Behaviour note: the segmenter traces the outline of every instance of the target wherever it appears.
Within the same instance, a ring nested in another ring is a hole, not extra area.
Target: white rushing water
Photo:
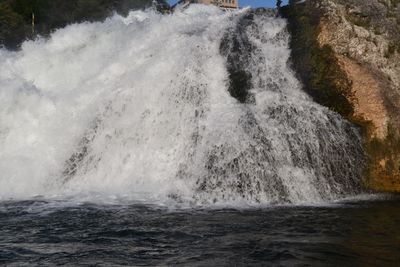
[[[172,15],[163,15],[150,11],[134,11],[126,18],[116,15],[102,23],[87,23],[71,25],[52,34],[50,38],[25,42],[19,52],[0,51],[0,199],[14,198],[18,199],[36,196],[103,195],[124,196],[134,200],[166,202],[170,200],[192,203],[319,203],[358,193],[363,161],[362,142],[356,129],[337,115],[313,102],[303,91],[288,63],[290,53],[286,22],[266,12],[253,13],[249,10],[235,13],[226,13],[214,7],[194,5],[183,11],[178,11]],[[235,55],[238,68],[251,75],[251,89],[244,104],[231,96],[229,90],[230,76],[228,67]],[[238,46],[245,51],[236,55]]]

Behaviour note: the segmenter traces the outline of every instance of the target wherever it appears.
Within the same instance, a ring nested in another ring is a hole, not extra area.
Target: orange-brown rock
[[[381,91],[381,86],[383,86],[375,76],[367,69],[353,60],[344,56],[338,55],[338,61],[340,66],[345,72],[348,78],[351,82],[351,90],[349,100],[353,107],[353,119],[357,121],[366,121],[370,122],[369,129],[367,129],[368,139],[376,138],[383,139],[387,136],[387,130],[389,119],[388,113],[384,103],[384,97]]]
[[[365,147],[369,158],[368,168],[366,172],[366,184],[371,188],[378,191],[391,191],[400,192],[400,1],[386,0],[309,0],[301,4],[296,4],[297,1],[290,1],[291,5],[284,11],[291,24],[288,28],[298,35],[304,35],[315,40],[305,40],[309,44],[315,44],[309,50],[300,43],[292,43],[292,47],[297,52],[292,55],[298,57],[299,51],[316,55],[320,54],[324,47],[330,47],[329,51],[334,51],[329,56],[335,71],[331,76],[338,81],[329,90],[337,91],[339,95],[344,95],[351,107],[351,112],[347,113],[335,108],[336,102],[332,101],[328,102],[329,107],[340,112],[349,119],[363,128],[366,141]],[[318,57],[312,55],[308,64],[318,63]],[[308,69],[318,69],[319,66],[312,66]],[[296,41],[303,38],[295,35]],[[306,81],[305,86],[314,84]],[[313,88],[313,90],[322,90],[325,88]],[[348,81],[344,87],[343,79]],[[296,28],[301,28],[300,32],[296,32]],[[328,101],[319,101],[323,104]],[[303,65],[296,67],[302,69]]]

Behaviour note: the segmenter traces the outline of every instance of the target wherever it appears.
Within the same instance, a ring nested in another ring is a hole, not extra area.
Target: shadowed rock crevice
[[[247,34],[246,28],[252,24],[254,19],[254,14],[250,13],[242,17],[236,25],[236,26],[228,30],[228,31],[224,36],[221,42],[220,49],[221,54],[226,57],[227,63],[227,68],[229,75],[229,93],[235,98],[242,103],[249,101],[250,90],[252,86],[252,74],[247,70],[251,60],[251,51],[255,49],[254,45],[251,42]]]

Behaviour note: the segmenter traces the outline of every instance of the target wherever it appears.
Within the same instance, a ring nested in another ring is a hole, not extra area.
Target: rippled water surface
[[[392,199],[383,201],[354,202],[322,207],[280,207],[238,210],[232,209],[176,209],[172,210],[157,206],[132,204],[128,205],[111,205],[77,204],[64,206],[59,203],[42,201],[0,202],[0,264],[11,266],[52,266],[56,265],[117,266],[153,266],[157,265],[208,266],[262,266],[269,265],[292,266],[396,266],[400,261],[400,201]]]

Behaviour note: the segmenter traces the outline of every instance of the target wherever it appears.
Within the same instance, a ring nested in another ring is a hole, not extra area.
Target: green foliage
[[[127,14],[129,10],[148,7],[152,5],[153,0],[0,0],[0,45],[3,44],[10,48],[16,48],[21,41],[31,36],[32,31],[31,26],[33,12],[35,15],[35,32],[42,35],[47,35],[53,30],[67,25],[73,23],[87,21],[101,21],[116,11],[122,14]],[[166,8],[168,4],[163,0],[157,0],[161,8]]]
[[[10,28],[5,27],[1,27],[0,31],[1,30],[5,32],[9,32],[10,30],[19,26],[22,22],[22,17],[17,13],[15,13],[11,6],[6,2],[2,2],[4,3],[0,3],[0,25],[6,25]]]
[[[22,16],[14,11],[9,3],[5,1],[0,3],[0,45],[3,44],[7,46],[14,44],[19,38],[19,36],[22,36],[24,31],[24,25]]]
[[[39,0],[13,0],[15,1],[10,1],[14,12],[18,13],[24,20],[26,23],[30,23],[31,21],[31,17],[33,12],[37,11],[38,1]]]

